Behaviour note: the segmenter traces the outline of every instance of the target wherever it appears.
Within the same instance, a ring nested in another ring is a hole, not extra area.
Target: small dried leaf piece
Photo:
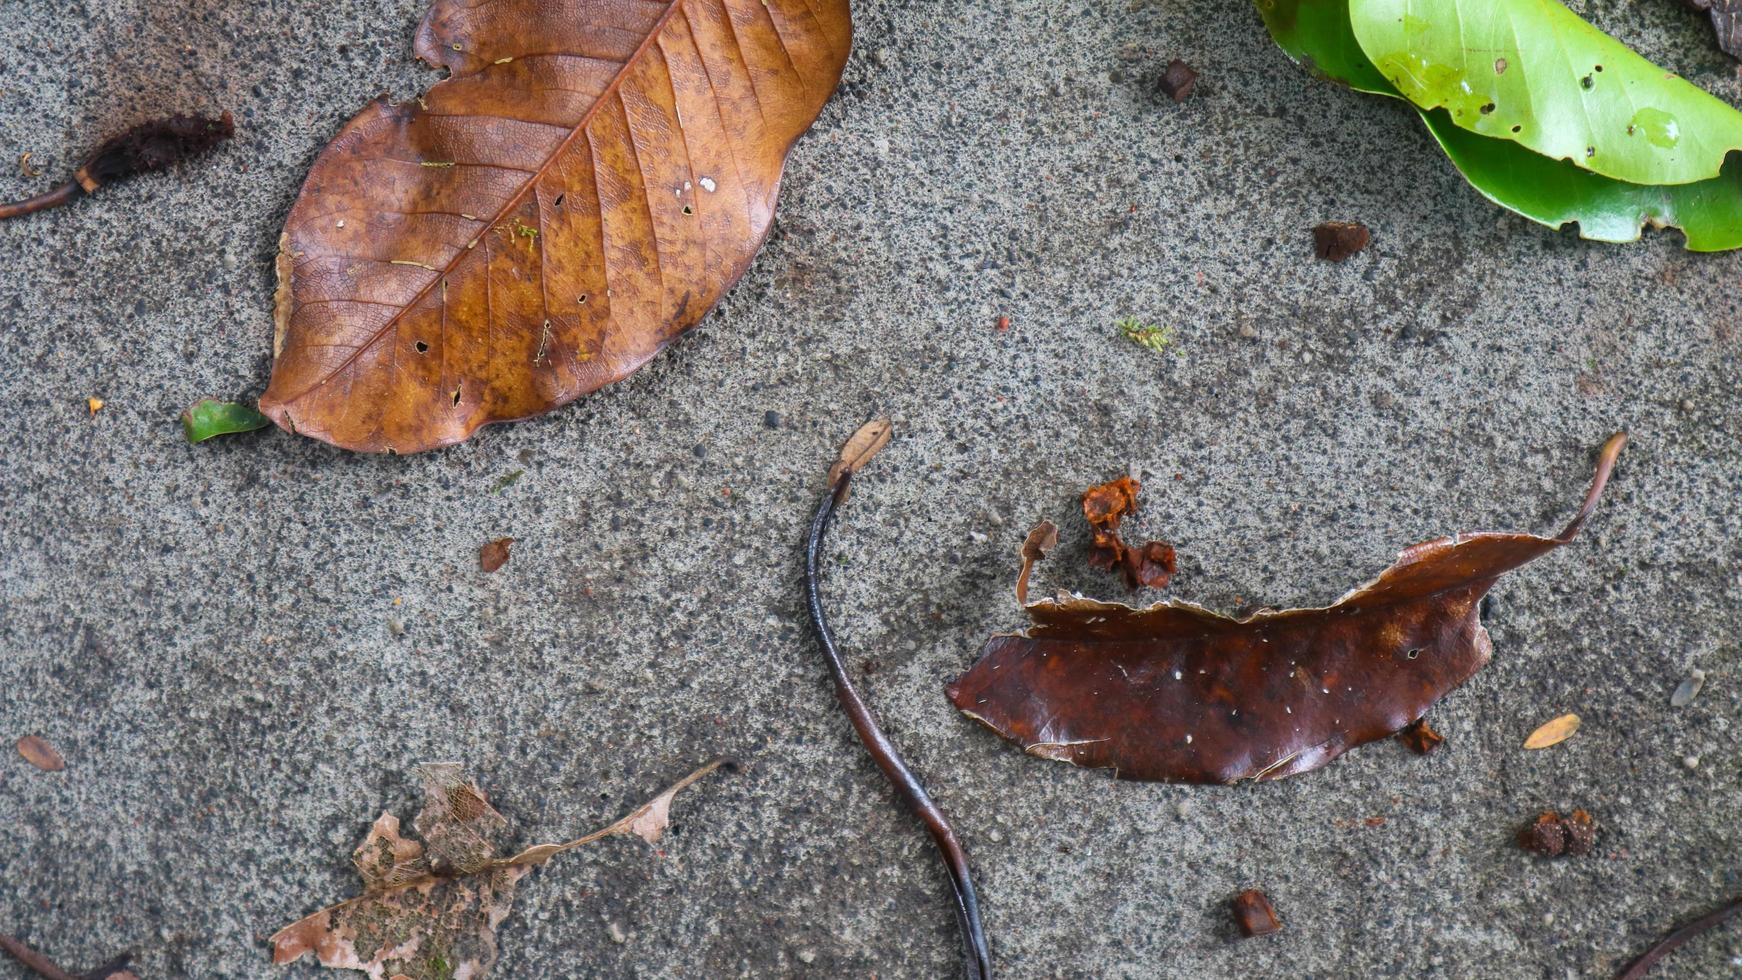
[[[631,374],[704,317],[748,267],[769,232],[786,155],[835,90],[852,44],[848,0],[432,0],[416,33],[415,54],[449,73],[415,100],[377,99],[346,125],[315,161],[280,237],[273,371],[260,409],[291,431],[356,451],[410,453],[460,442],[482,425],[539,415]]]
[[[1123,517],[1137,512],[1141,483],[1128,475],[1088,489],[1081,498],[1084,514],[1093,532],[1093,540],[1089,555],[1090,566],[1107,570],[1119,569],[1129,589],[1141,587],[1162,588],[1168,584],[1177,568],[1175,550],[1166,542],[1152,541],[1139,548],[1132,548],[1123,541],[1118,532]]]
[[[1022,563],[1016,585],[1016,596],[1019,603],[1026,604],[1028,587],[1034,565],[1045,558],[1056,547],[1058,540],[1058,527],[1050,521],[1043,521],[1031,530],[1021,549]]]
[[[1251,889],[1239,894],[1232,903],[1238,925],[1244,936],[1249,938],[1274,934],[1281,931],[1282,926],[1267,896],[1261,890]]]
[[[510,557],[510,547],[516,540],[510,537],[504,537],[488,542],[480,548],[479,562],[481,570],[486,573],[492,573],[498,570],[506,564]]]
[[[1576,714],[1569,713],[1558,717],[1544,724],[1531,733],[1522,746],[1526,749],[1535,750],[1547,748],[1570,738],[1580,728],[1581,718]]]
[[[44,771],[55,772],[64,771],[66,765],[63,757],[53,745],[39,736],[31,735],[19,739],[16,744],[17,751],[27,762]]]
[[[1162,94],[1176,102],[1183,102],[1191,95],[1199,75],[1191,66],[1182,60],[1175,58],[1168,65],[1161,77],[1158,86]]]
[[[975,665],[947,689],[957,708],[1040,757],[1113,770],[1119,778],[1205,783],[1274,779],[1319,768],[1354,746],[1392,735],[1420,718],[1435,701],[1473,675],[1491,656],[1491,639],[1480,621],[1480,600],[1500,576],[1572,541],[1596,505],[1626,438],[1619,434],[1604,444],[1591,487],[1575,518],[1556,537],[1485,532],[1428,541],[1407,549],[1376,579],[1323,608],[1263,610],[1240,620],[1185,602],[1164,602],[1141,608],[1071,596],[1039,600],[1024,607],[1033,622],[1027,634],[993,636]]]
[[[1399,739],[1413,752],[1423,755],[1429,754],[1444,742],[1444,737],[1430,726],[1424,717],[1412,723],[1399,733]]]
[[[398,820],[384,813],[375,823],[352,859],[366,885],[363,895],[307,916],[272,936],[274,964],[287,964],[312,951],[323,966],[366,971],[373,980],[483,980],[498,958],[495,931],[510,911],[518,880],[555,855],[605,838],[633,834],[651,842],[664,827],[673,796],[720,766],[717,760],[694,772],[613,824],[566,844],[537,845],[509,858],[497,857],[493,839],[507,823],[489,804],[482,791],[449,762],[421,768],[426,804],[413,824],[424,844],[400,837]]]
[[[857,473],[888,445],[892,437],[893,427],[889,419],[884,417],[872,420],[859,428],[843,446],[836,461],[831,467],[828,474],[828,484],[832,487],[838,486],[843,475]]]
[[[1576,809],[1564,819],[1557,811],[1545,811],[1518,833],[1518,843],[1521,848],[1543,856],[1554,857],[1563,855],[1582,856],[1591,853],[1595,847],[1597,828],[1595,820],[1587,811]]]
[[[1341,262],[1364,249],[1370,243],[1370,231],[1365,225],[1358,222],[1328,221],[1313,228],[1315,251],[1318,258],[1334,262]]]

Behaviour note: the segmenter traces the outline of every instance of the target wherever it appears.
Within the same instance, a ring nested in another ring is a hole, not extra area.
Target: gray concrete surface
[[[226,106],[238,114],[234,147],[172,178],[148,178],[58,214],[0,225],[0,735],[43,734],[68,758],[58,775],[0,755],[0,925],[80,968],[131,947],[144,977],[317,977],[322,970],[269,967],[265,936],[357,887],[347,856],[380,809],[411,810],[417,762],[463,759],[529,843],[598,826],[709,755],[743,762],[685,797],[662,857],[622,841],[562,860],[530,878],[502,932],[502,977],[949,977],[957,944],[939,868],[835,709],[798,600],[798,541],[832,449],[869,412],[888,410],[900,429],[845,511],[828,588],[842,635],[894,737],[955,819],[978,867],[997,964],[1005,977],[1604,977],[1667,926],[1742,892],[1742,756],[1735,747],[1742,676],[1740,255],[1692,256],[1668,233],[1625,247],[1590,244],[1505,216],[1466,187],[1404,108],[1313,82],[1285,61],[1248,7],[1209,0],[861,0],[847,83],[792,159],[777,232],[723,309],[635,378],[540,420],[488,430],[464,447],[410,458],[362,458],[276,432],[187,447],[176,415],[198,396],[255,397],[267,381],[272,248],[304,169],[335,128],[377,91],[414,92],[432,79],[408,58],[420,0],[0,2],[0,151],[60,172],[112,127],[167,110]],[[1130,466],[1148,483],[1138,534],[1172,538],[1184,557],[1175,595],[1225,607],[1329,601],[1414,541],[1457,529],[1555,529],[1582,493],[1593,449],[1618,426],[1636,439],[1586,539],[1501,583],[1491,610],[1495,662],[1431,714],[1449,742],[1425,760],[1383,743],[1283,784],[1211,789],[1132,784],[1026,757],[955,713],[941,692],[990,632],[1016,627],[1012,551],[1032,520],[1069,517],[1056,583],[1116,595],[1114,581],[1083,569],[1077,492]],[[1736,103],[1742,86],[1698,19],[1666,1],[1585,5],[1598,22]],[[1599,854],[1545,863],[1512,848],[1511,830],[1541,808],[1577,805],[1603,820]],[[1271,893],[1288,930],[1265,941],[1236,942],[1224,903],[1249,885]],[[1339,267],[1311,260],[1310,227],[1331,217],[1372,225],[1373,248]],[[1736,976],[1742,928],[1678,953],[1665,977]],[[1160,67],[1177,54],[1204,73],[1195,97],[1177,107],[1151,94]],[[1123,314],[1173,325],[1178,354],[1160,357],[1117,336]],[[1586,718],[1574,740],[1541,754],[1517,747],[1535,725],[1567,710]],[[521,539],[504,571],[479,574],[477,546],[503,534]],[[1677,712],[1670,691],[1692,667],[1710,675],[1702,697]],[[0,196],[42,187],[6,170]]]

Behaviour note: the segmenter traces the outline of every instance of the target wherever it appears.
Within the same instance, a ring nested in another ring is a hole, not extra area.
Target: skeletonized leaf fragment
[[[785,156],[836,88],[852,42],[848,0],[592,0],[585,2],[434,0],[416,33],[416,55],[451,74],[419,98],[396,103],[382,97],[349,122],[315,161],[281,236],[273,374],[260,408],[286,429],[354,450],[412,452],[460,442],[482,425],[540,414],[629,375],[702,318],[745,271],[771,227]]]
[[[273,938],[273,962],[284,965],[312,952],[323,966],[368,972],[373,980],[450,980],[456,976],[479,980],[488,975],[498,956],[495,930],[509,914],[519,880],[554,855],[609,837],[633,834],[652,841],[652,824],[664,828],[673,796],[722,765],[717,760],[693,772],[617,822],[571,842],[533,846],[511,857],[499,857],[495,841],[508,824],[455,763],[441,763],[420,768],[426,803],[413,824],[422,841],[403,838],[398,820],[386,812],[375,822],[352,858],[366,889],[361,896],[321,910],[279,931]]]
[[[1318,768],[1355,746],[1394,734],[1423,716],[1430,705],[1478,671],[1492,655],[1490,637],[1480,622],[1480,600],[1500,576],[1572,541],[1593,511],[1626,438],[1620,433],[1604,444],[1589,492],[1574,519],[1557,536],[1483,532],[1427,541],[1407,549],[1378,578],[1325,607],[1261,611],[1239,620],[1184,602],[1164,602],[1141,608],[1069,596],[1026,604],[1032,625],[1027,633],[992,637],[975,665],[947,689],[956,707],[1037,756],[1115,771],[1119,778],[1205,783],[1274,779]]]

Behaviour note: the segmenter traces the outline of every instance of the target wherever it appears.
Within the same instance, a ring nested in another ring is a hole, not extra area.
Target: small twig
[[[1715,911],[1670,933],[1629,966],[1617,980],[1637,980],[1647,974],[1656,963],[1690,939],[1720,924],[1742,910],[1742,899],[1738,899]]]
[[[21,216],[57,207],[67,203],[82,195],[84,191],[76,181],[69,182],[51,191],[26,199],[9,203],[0,204],[0,220]]]
[[[47,957],[31,948],[12,936],[0,932],[0,946],[27,967],[47,980],[78,980],[78,978],[64,970]]]
[[[845,499],[854,471],[868,461],[888,440],[888,421],[878,420],[861,429],[849,443],[830,475],[830,485],[811,524],[806,552],[806,592],[811,619],[831,672],[839,700],[860,739],[897,792],[928,829],[946,865],[955,894],[957,919],[963,936],[965,975],[971,980],[991,980],[989,951],[966,855],[946,817],[901,758],[848,676],[845,663],[827,621],[820,594],[820,565],[825,538],[836,506]]]

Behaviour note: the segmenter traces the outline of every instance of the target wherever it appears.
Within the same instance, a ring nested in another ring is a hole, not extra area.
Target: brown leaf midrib
[[[570,148],[577,137],[587,129],[602,105],[615,95],[627,76],[663,32],[685,0],[668,0],[667,6],[636,48],[565,138],[549,154],[541,165],[486,223],[479,239],[485,238],[513,209],[519,205],[548,171],[553,162]],[[295,394],[281,400],[281,404],[288,406],[318,390],[347,369],[391,331],[465,260],[472,250],[463,248],[439,272],[437,276],[340,363],[322,375],[319,380]],[[545,231],[542,212],[537,217],[541,238]],[[730,19],[730,6],[722,3],[725,16]]]

